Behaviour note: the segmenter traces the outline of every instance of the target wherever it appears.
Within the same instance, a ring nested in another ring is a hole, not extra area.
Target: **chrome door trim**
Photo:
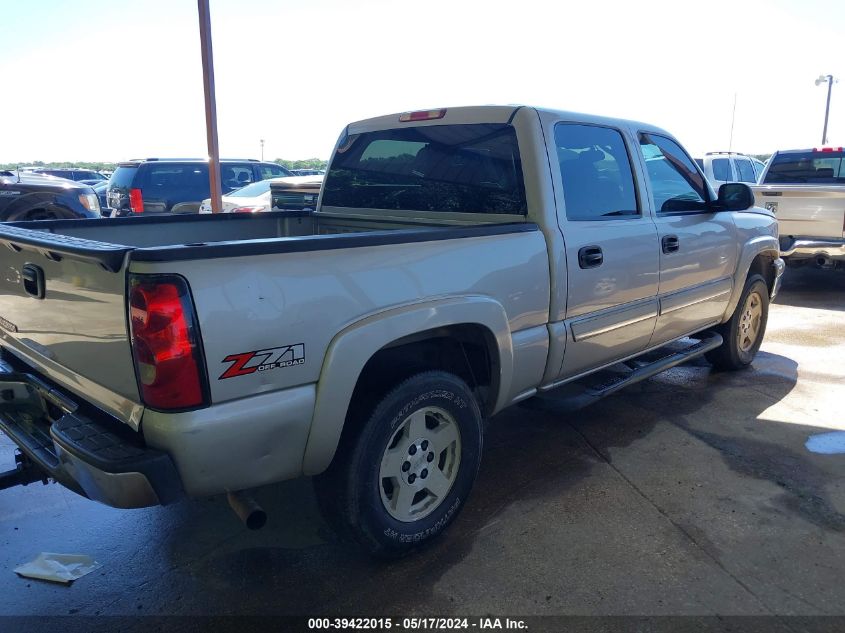
[[[570,328],[574,342],[580,342],[625,327],[650,319],[656,318],[659,314],[659,305],[656,298],[651,298],[644,301],[614,307],[611,311],[590,314],[585,317],[570,321]],[[622,317],[618,320],[614,320],[613,317]],[[611,322],[606,322],[609,316]]]
[[[663,296],[658,296],[660,307],[659,315],[665,315],[709,301],[715,300],[731,294],[733,289],[733,285],[731,277],[726,277],[700,286],[685,289]],[[707,294],[698,294],[703,292]],[[727,283],[727,287],[723,286]]]

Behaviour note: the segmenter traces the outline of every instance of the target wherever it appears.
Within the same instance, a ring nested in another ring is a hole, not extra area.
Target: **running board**
[[[701,356],[710,351],[717,348],[724,342],[720,334],[713,332],[708,333],[695,343],[682,350],[673,352],[648,363],[637,367],[627,374],[615,377],[605,383],[589,387],[586,392],[592,396],[598,398],[610,395],[632,384],[642,381],[671,368],[688,361]]]
[[[524,407],[543,410],[577,410],[633,384],[640,382],[671,368],[699,357],[721,345],[724,340],[720,334],[713,332],[701,333],[696,339],[686,339],[669,343],[665,347],[657,349],[582,378],[541,393],[535,397],[520,403]],[[690,342],[683,347],[678,348],[686,340]]]

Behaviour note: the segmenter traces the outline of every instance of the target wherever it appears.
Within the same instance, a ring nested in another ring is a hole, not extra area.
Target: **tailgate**
[[[801,185],[768,185],[755,187],[757,204],[773,211],[778,219],[779,233],[783,236],[803,236],[841,238],[845,235],[845,187]]]
[[[136,428],[142,413],[127,330],[125,255],[131,248],[52,234],[46,231],[3,225],[0,229],[0,311],[0,344],[43,374],[79,396]]]

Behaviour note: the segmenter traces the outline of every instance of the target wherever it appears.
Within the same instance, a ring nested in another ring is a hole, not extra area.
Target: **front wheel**
[[[762,276],[752,275],[747,279],[737,306],[730,320],[716,328],[724,340],[722,345],[706,354],[706,358],[719,370],[736,370],[746,367],[752,362],[762,343],[766,327],[769,307],[768,288]]]
[[[315,483],[321,506],[333,524],[351,535],[372,554],[383,557],[398,557],[436,537],[453,520],[468,497],[479,468],[482,444],[482,414],[469,387],[457,376],[441,371],[429,371],[412,376],[387,394],[374,408],[369,418],[356,436],[341,442],[332,465]]]

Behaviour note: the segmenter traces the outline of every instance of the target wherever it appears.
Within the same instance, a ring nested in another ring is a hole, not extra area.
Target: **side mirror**
[[[742,183],[727,183],[720,186],[718,193],[718,197],[716,204],[721,210],[732,211],[743,211],[753,206],[755,202],[754,194],[750,187],[746,184]]]

